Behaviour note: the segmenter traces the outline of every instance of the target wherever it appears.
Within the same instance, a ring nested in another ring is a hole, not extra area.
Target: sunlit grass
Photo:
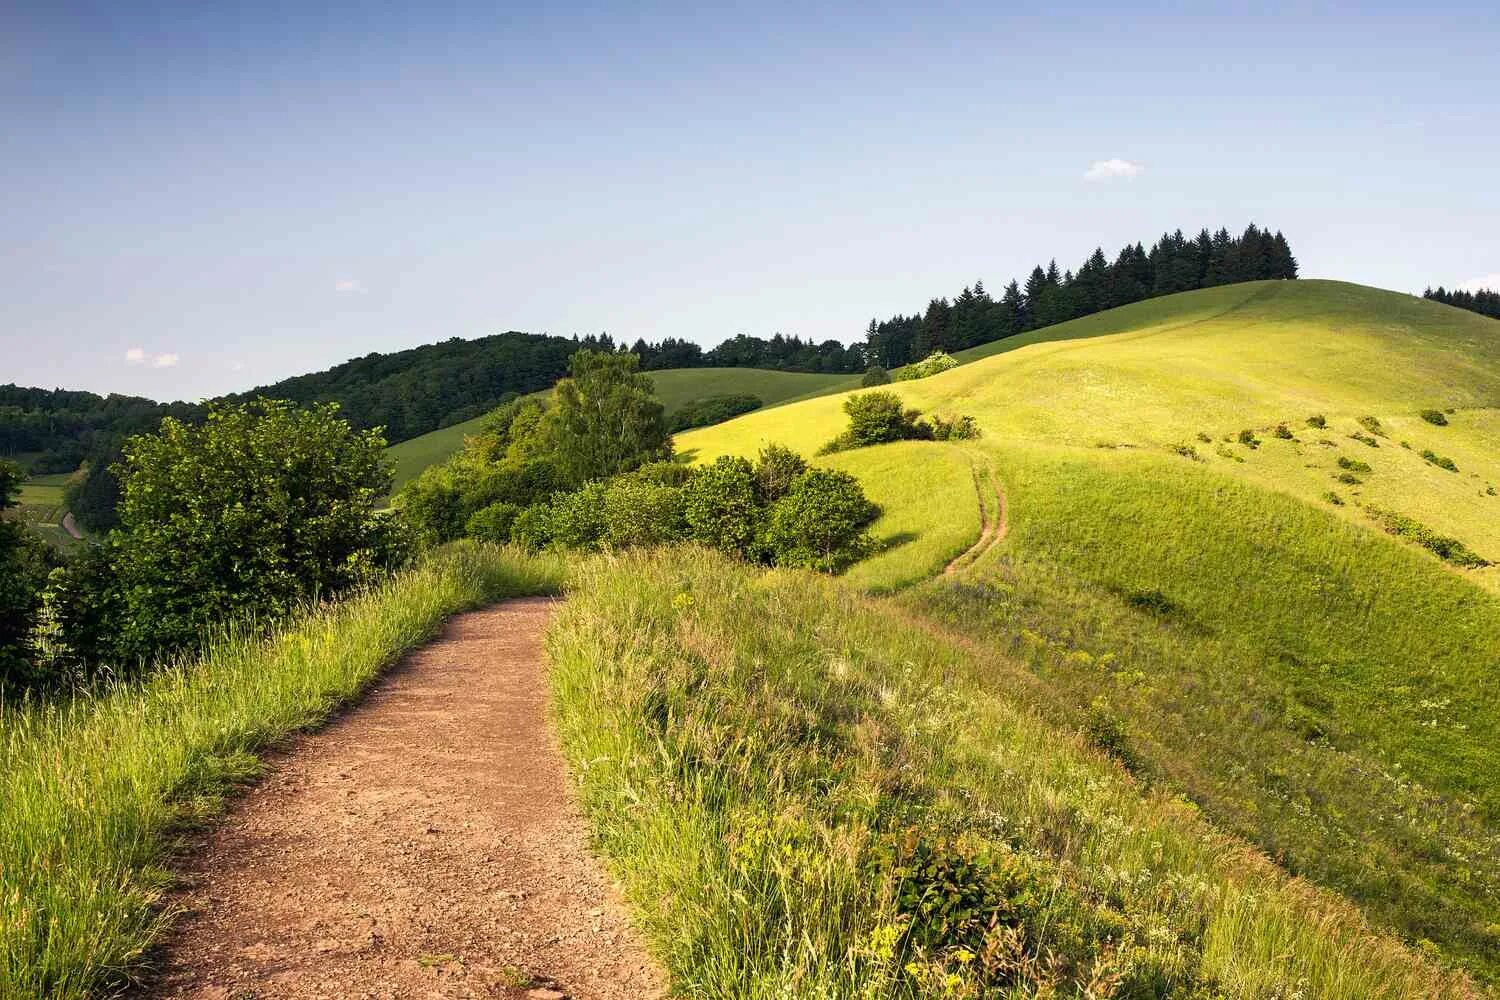
[[[890,865],[887,848],[944,830],[975,839],[1051,888],[1010,897],[999,920],[1019,954],[1052,954],[1057,963],[1015,964],[1003,995],[1084,995],[1079,983],[1056,969],[1085,968],[1117,975],[1141,996],[1389,998],[1474,996],[1465,983],[1372,929],[1339,897],[1296,882],[1202,820],[1193,807],[1164,790],[1146,790],[1079,739],[1051,726],[989,679],[966,645],[914,626],[845,584],[800,573],[759,574],[703,550],[602,557],[577,569],[569,603],[548,631],[560,731],[595,831],[680,995],[735,998],[969,996],[977,961],[956,949],[916,949],[895,891],[913,873]],[[1117,922],[1109,944],[1078,936],[1089,913]],[[954,977],[946,994],[920,988],[915,977],[933,970]]]
[[[502,597],[560,590],[564,569],[558,560],[474,545],[446,549],[380,587],[342,603],[313,609],[266,639],[238,633],[224,635],[200,658],[166,667],[143,683],[108,687],[93,695],[40,705],[0,705],[0,997],[81,997],[126,977],[170,917],[158,905],[171,877],[163,869],[176,829],[216,811],[233,785],[258,772],[257,752],[296,731],[316,725],[367,686],[402,653],[431,637],[448,614]]]

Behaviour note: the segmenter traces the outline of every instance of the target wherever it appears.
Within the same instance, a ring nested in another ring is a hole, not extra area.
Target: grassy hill
[[[975,443],[899,443],[821,460],[856,473],[886,512],[876,527],[881,552],[849,575],[866,590],[904,588],[888,612],[967,648],[988,688],[1065,730],[1083,730],[1141,780],[1185,797],[1218,826],[1250,841],[1289,871],[1343,893],[1376,922],[1495,983],[1500,975],[1500,689],[1500,568],[1457,569],[1409,538],[1389,534],[1375,513],[1389,510],[1500,561],[1500,322],[1407,296],[1333,281],[1258,282],[1155,299],[968,352],[959,370],[890,388],[926,412],[974,415],[985,436]],[[809,454],[843,428],[842,396],[830,394],[678,436],[678,447],[700,461],[781,441]],[[958,574],[933,575],[976,540],[984,479],[993,473],[1005,491],[1008,533]],[[1442,411],[1444,426],[1423,420],[1422,410]]]
[[[710,396],[744,393],[758,396],[766,407],[792,400],[843,390],[858,384],[858,376],[819,374],[738,368],[690,368],[648,372],[669,415],[687,403]],[[424,469],[447,458],[460,448],[465,437],[478,431],[486,418],[481,416],[398,443],[388,450],[396,466],[395,488],[399,487]]]

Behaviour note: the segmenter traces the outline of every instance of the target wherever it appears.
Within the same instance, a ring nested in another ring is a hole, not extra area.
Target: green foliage
[[[1368,463],[1345,456],[1340,456],[1337,461],[1338,467],[1353,473],[1366,474],[1371,473],[1372,469]]]
[[[551,515],[550,503],[538,502],[527,507],[518,514],[512,523],[511,530],[511,541],[529,550],[534,551],[544,548],[552,542]]]
[[[945,351],[938,350],[933,352],[922,360],[898,369],[892,377],[893,381],[907,381],[925,378],[951,370],[959,366],[959,361]]]
[[[1101,696],[1094,699],[1086,716],[1083,728],[1084,737],[1091,746],[1118,761],[1129,770],[1138,770],[1139,761],[1131,750],[1125,722],[1111,709],[1107,700]]]
[[[847,447],[856,448],[894,441],[922,437],[918,421],[919,411],[905,408],[899,396],[889,390],[851,394],[845,401],[843,407],[850,421],[843,437]]]
[[[628,475],[619,477],[607,484],[603,496],[604,543],[613,547],[648,546],[664,544],[684,539],[687,532],[683,491],[678,487]]]
[[[554,392],[554,404],[544,424],[547,450],[568,482],[576,485],[628,471],[648,462],[670,457],[672,448],[661,405],[649,378],[639,372],[639,359],[629,354],[612,354],[583,350],[573,355],[569,363],[570,376],[558,382]]]
[[[1445,561],[1462,568],[1475,569],[1491,565],[1490,561],[1477,555],[1460,540],[1438,534],[1410,517],[1388,509],[1366,504],[1365,511],[1389,533],[1412,540],[1432,552]]]
[[[759,408],[764,404],[759,397],[746,393],[733,394],[713,396],[689,402],[673,413],[668,421],[668,429],[674,432],[716,424]]]
[[[723,456],[710,465],[698,470],[683,488],[683,508],[690,538],[716,549],[743,557],[752,553],[760,529],[763,510],[757,500],[755,472],[750,462],[742,458]]]
[[[808,469],[807,463],[800,455],[783,445],[772,443],[761,450],[754,467],[755,486],[757,502],[763,507],[769,507],[787,494],[796,478]]]
[[[1320,429],[1325,428],[1327,423],[1325,416],[1321,414],[1315,414],[1308,417],[1306,421],[1308,427]]]
[[[1250,429],[1242,429],[1238,434],[1238,438],[1239,443],[1253,449],[1258,448],[1261,442],[1256,436],[1254,430]]]
[[[1424,421],[1436,426],[1448,426],[1448,421],[1442,410],[1432,409],[1425,409],[1419,412],[1421,417]]]
[[[1420,454],[1423,459],[1429,463],[1450,472],[1455,472],[1459,471],[1457,465],[1451,458],[1439,455],[1429,449],[1424,449]]]
[[[27,682],[33,673],[35,651],[32,638],[47,572],[46,559],[41,543],[35,540],[21,523],[5,516],[15,504],[23,475],[19,465],[0,460],[0,685]]]
[[[1335,477],[1337,481],[1349,485],[1360,485],[1363,481],[1352,472],[1345,471],[1340,473]]]
[[[1379,437],[1383,437],[1387,436],[1379,419],[1373,416],[1363,416],[1358,419],[1358,423],[1371,434]]]
[[[1292,432],[1285,423],[1279,423],[1275,428],[1273,432],[1273,436],[1279,439],[1286,440],[1293,440],[1294,436]]]
[[[861,387],[868,388],[888,384],[893,380],[887,369],[878,364],[873,364],[867,369],[860,382]]]
[[[1379,444],[1375,437],[1357,431],[1350,434],[1350,438],[1366,445],[1372,448],[1378,448]]]
[[[134,660],[162,649],[192,644],[208,628],[243,618],[275,619],[311,598],[334,595],[374,579],[397,556],[391,520],[376,511],[391,482],[379,432],[353,430],[330,404],[304,411],[285,401],[261,400],[250,404],[212,404],[201,427],[166,418],[159,433],[128,441],[119,475],[122,488],[121,527],[109,544],[125,614],[119,628],[121,660]]]
[[[1336,492],[1332,491],[1328,491],[1323,495],[1325,500],[1335,506],[1344,506],[1345,502],[1341,496]]]
[[[982,436],[973,416],[964,415],[949,419],[935,413],[928,422],[932,440],[940,441],[959,440],[977,440]]]
[[[603,482],[590,482],[575,491],[559,494],[551,501],[548,522],[548,532],[551,543],[567,548],[587,550],[598,548],[606,536],[604,501],[606,486]]]
[[[869,501],[855,478],[844,472],[815,468],[802,473],[794,479],[786,495],[773,504],[766,519],[762,544],[778,565],[797,566],[839,573],[870,551],[870,541],[865,529],[880,511]]]
[[[517,517],[523,509],[519,504],[503,501],[498,501],[481,508],[468,518],[465,529],[467,535],[478,540],[498,544],[503,544],[510,541],[512,527]]]
[[[1170,446],[1170,450],[1175,454],[1193,461],[1203,461],[1201,456],[1193,445],[1185,443],[1178,443]]]

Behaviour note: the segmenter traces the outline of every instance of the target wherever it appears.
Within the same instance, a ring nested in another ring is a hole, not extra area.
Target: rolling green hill
[[[1500,562],[1500,322],[1408,296],[1333,281],[1240,284],[1151,300],[967,352],[958,370],[889,388],[925,412],[974,415],[984,437],[977,442],[893,444],[820,459],[857,474],[886,512],[876,526],[879,554],[849,573],[852,584],[877,592],[904,587],[890,613],[964,643],[1006,694],[1061,728],[1090,731],[1136,775],[1190,799],[1217,825],[1247,839],[1290,871],[1342,892],[1375,921],[1496,983],[1500,977],[1500,644],[1500,568],[1458,569],[1387,525],[1416,523]],[[810,454],[843,428],[842,395],[828,395],[679,435],[678,448],[700,462],[779,441]],[[1005,491],[1008,533],[952,576],[935,572],[976,541],[984,478],[992,472]]]
[[[858,376],[818,374],[739,368],[691,368],[646,372],[654,383],[668,415],[690,402],[710,396],[744,393],[758,396],[767,407],[787,401],[843,390],[858,384]],[[486,418],[481,416],[392,445],[389,452],[395,463],[395,489],[425,469],[447,458],[460,448],[465,437],[478,431]]]

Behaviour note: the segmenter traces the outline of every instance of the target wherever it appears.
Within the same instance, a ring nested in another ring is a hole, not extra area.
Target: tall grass
[[[981,682],[966,647],[909,625],[839,582],[791,572],[760,575],[699,549],[600,558],[576,570],[569,603],[548,634],[562,739],[596,832],[681,996],[740,998],[1057,996],[1414,998],[1475,996],[1472,986],[1375,931],[1344,900],[1295,880],[1201,820],[1193,806],[1162,791],[1145,791],[1113,762]]]
[[[0,707],[0,997],[79,997],[126,978],[172,915],[159,905],[172,877],[163,867],[181,826],[216,812],[233,785],[258,773],[257,753],[292,732],[315,726],[363,690],[403,652],[428,639],[451,613],[506,596],[558,592],[564,569],[559,561],[472,544],[445,549],[383,585],[344,602],[312,609],[267,638],[230,632],[196,659],[168,665],[141,684],[115,686],[59,703]]]

